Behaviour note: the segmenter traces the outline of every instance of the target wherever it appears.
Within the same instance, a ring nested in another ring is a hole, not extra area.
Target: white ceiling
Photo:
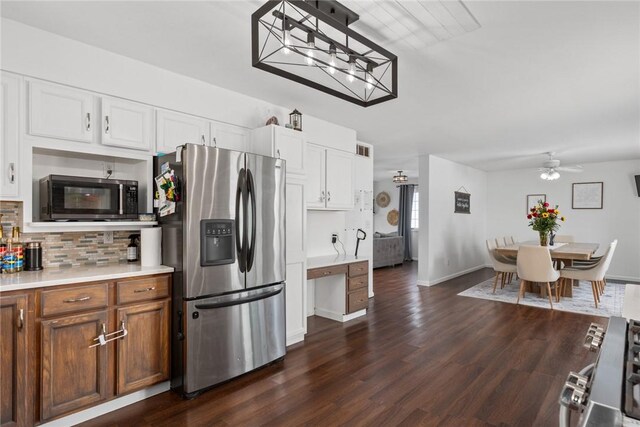
[[[388,178],[396,169],[404,169],[411,176],[417,175],[417,155],[431,153],[485,170],[493,170],[539,166],[551,150],[566,164],[619,159],[640,158],[640,2],[593,1],[544,2],[465,2],[467,9],[479,28],[469,27],[436,43],[425,33],[428,27],[437,34],[426,15],[421,17],[422,27],[415,27],[412,44],[405,35],[393,38],[381,23],[381,10],[393,17],[384,25],[395,27],[410,16],[415,25],[417,7],[441,8],[443,2],[372,0],[345,3],[355,10],[366,11],[355,27],[399,56],[399,99],[365,109],[251,67],[250,60],[250,14],[260,5],[257,1],[174,2],[170,1],[115,2],[85,1],[60,2],[2,1],[2,16],[284,106],[297,107],[302,112],[356,129],[360,139],[376,146],[376,178]],[[460,4],[445,2],[450,8],[459,8]]]

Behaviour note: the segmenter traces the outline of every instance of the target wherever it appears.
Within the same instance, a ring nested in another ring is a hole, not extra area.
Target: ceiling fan
[[[582,172],[583,170],[582,166],[578,165],[566,166],[561,166],[560,160],[554,158],[555,152],[547,152],[548,158],[543,164],[543,167],[537,169],[542,172],[540,176],[541,179],[547,180],[551,181],[560,178],[560,172],[568,172],[575,173]]]

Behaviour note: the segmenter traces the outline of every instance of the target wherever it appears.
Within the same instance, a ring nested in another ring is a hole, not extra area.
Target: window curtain
[[[401,185],[399,188],[400,192],[399,203],[399,211],[398,234],[399,236],[403,236],[404,246],[404,261],[412,261],[411,244],[412,233],[411,224],[412,207],[414,192],[414,185]]]

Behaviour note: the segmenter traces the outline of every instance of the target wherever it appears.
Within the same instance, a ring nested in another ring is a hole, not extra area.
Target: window
[[[415,229],[419,228],[419,192],[415,191],[413,196],[413,200],[411,212],[411,226],[414,230]]]

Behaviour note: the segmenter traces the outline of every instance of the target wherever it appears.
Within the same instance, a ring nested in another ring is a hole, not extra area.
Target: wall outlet
[[[115,175],[115,163],[113,162],[103,162],[103,178],[112,177],[114,173]]]
[[[331,240],[332,244],[335,244],[337,241],[338,235],[334,233],[333,235],[332,233]]]
[[[113,244],[113,231],[105,231],[103,234],[103,243],[106,244]]]

